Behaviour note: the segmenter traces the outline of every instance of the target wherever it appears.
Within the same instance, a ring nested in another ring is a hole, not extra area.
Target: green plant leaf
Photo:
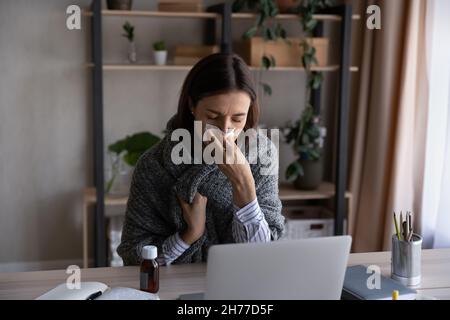
[[[165,51],[166,49],[165,42],[163,41],[158,41],[153,43],[153,49],[156,51]]]
[[[124,152],[126,153],[122,156],[124,161],[131,166],[135,165],[139,157],[147,150],[155,144],[160,141],[159,137],[149,132],[139,132],[118,141],[108,146],[108,151],[116,153],[118,156]]]
[[[117,154],[118,155],[124,151],[126,150],[126,139],[121,139],[123,140],[118,140],[118,141],[114,143],[109,145],[108,148],[109,151]]]
[[[297,160],[293,162],[287,167],[285,174],[286,179],[290,182],[292,182],[296,180],[299,176],[303,176],[304,174],[303,169],[300,163]]]
[[[314,19],[310,19],[312,20],[307,21],[305,25],[306,29],[305,31],[313,31],[317,25],[318,21]]]
[[[276,67],[276,61],[274,56],[272,55],[270,55],[270,59],[271,67]]]
[[[257,32],[258,28],[255,26],[252,27],[245,32],[243,36],[244,39],[249,39],[255,36]]]
[[[143,153],[144,152],[130,152],[132,153],[128,153],[123,156],[123,160],[129,165],[133,167],[135,166],[138,160]]]
[[[268,56],[264,55],[262,58],[261,62],[263,67],[266,69],[269,69],[271,66],[272,61],[271,60]]]
[[[139,152],[144,151],[151,147],[153,145],[159,142],[160,138],[148,132],[141,132],[139,133],[133,134],[132,136],[127,139],[126,144],[127,151],[130,153],[135,152]]]
[[[260,84],[262,85],[264,94],[268,96],[271,96],[272,94],[272,89],[270,85],[266,83],[261,82]]]

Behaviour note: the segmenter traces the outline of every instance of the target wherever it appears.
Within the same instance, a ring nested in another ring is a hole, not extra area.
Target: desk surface
[[[53,271],[46,271],[11,273],[0,273],[0,299],[33,299],[67,280],[67,275],[63,269]],[[159,295],[161,299],[176,299],[181,293],[204,292],[206,264],[186,264],[161,267],[160,276],[160,290]],[[422,269],[422,282],[418,292],[441,299],[450,299],[450,249],[423,250]],[[118,267],[114,268],[103,268],[81,269],[81,281],[100,281],[112,287],[120,286],[138,288],[139,284],[138,267]],[[390,270],[390,252],[377,252],[375,253],[368,253],[350,254],[349,265],[363,264],[368,265],[379,265],[384,276],[389,276]]]

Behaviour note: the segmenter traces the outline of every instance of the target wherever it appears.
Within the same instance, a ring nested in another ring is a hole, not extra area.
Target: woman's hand
[[[180,236],[184,242],[190,245],[199,239],[203,234],[205,229],[206,215],[206,211],[207,197],[204,196],[197,192],[194,197],[192,204],[189,204],[180,198],[178,198],[181,206],[182,207],[183,217],[187,225],[187,228]]]
[[[256,197],[255,182],[248,162],[235,142],[235,138],[233,136],[224,138],[224,150],[225,160],[223,164],[218,164],[219,169],[225,174],[232,184],[233,194],[233,200],[235,205],[241,208],[253,201]]]

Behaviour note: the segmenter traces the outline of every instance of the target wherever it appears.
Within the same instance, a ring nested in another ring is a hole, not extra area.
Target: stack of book
[[[215,45],[178,45],[175,47],[174,62],[175,65],[193,65],[203,58],[211,54],[220,52],[219,46]]]
[[[203,11],[202,4],[202,0],[159,0],[158,3],[158,11],[179,12],[199,12]]]

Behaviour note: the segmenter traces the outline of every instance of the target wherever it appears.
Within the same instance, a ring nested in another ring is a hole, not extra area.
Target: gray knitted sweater
[[[158,143],[141,156],[134,170],[122,233],[122,239],[117,251],[127,265],[139,264],[141,260],[140,253],[144,245],[154,245],[158,247],[158,252],[162,253],[162,244],[170,236],[177,232],[183,231],[186,227],[182,214],[182,210],[177,199],[177,195],[188,203],[192,202],[194,196],[197,191],[208,198],[206,210],[206,221],[205,232],[201,238],[195,242],[180,256],[172,263],[186,263],[206,261],[208,247],[214,244],[235,242],[232,235],[232,224],[234,209],[231,183],[215,164],[211,165],[203,164],[185,164],[175,165],[171,160],[171,150],[178,142],[170,140],[172,130],[171,121],[167,125],[167,135]],[[269,226],[273,240],[280,238],[284,230],[284,219],[281,213],[281,202],[278,195],[278,170],[272,175],[261,174],[261,168],[272,164],[270,160],[278,156],[277,152],[274,146],[266,136],[258,133],[258,145],[268,144],[269,148],[258,148],[262,160],[250,165],[254,177],[257,197],[259,205]]]

